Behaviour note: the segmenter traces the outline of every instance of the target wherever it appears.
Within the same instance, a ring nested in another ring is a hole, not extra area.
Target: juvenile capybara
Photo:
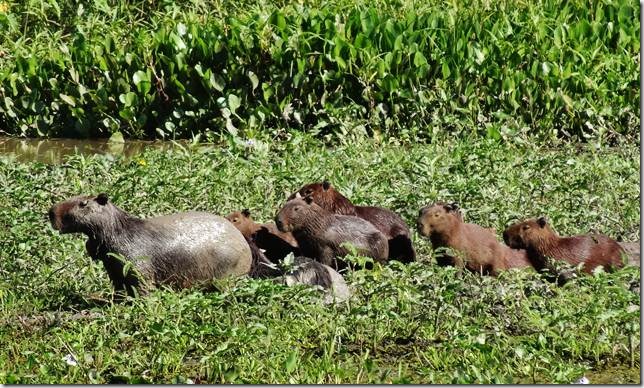
[[[398,215],[390,210],[379,207],[371,206],[356,206],[333,187],[328,181],[318,183],[307,184],[287,198],[292,201],[298,193],[301,197],[311,196],[316,204],[329,211],[336,214],[356,216],[361,218],[371,223],[387,238],[389,247],[389,253],[388,258],[397,260],[406,263],[415,261],[416,254],[412,244],[410,231],[403,219]]]
[[[628,256],[628,264],[634,266],[640,266],[641,242],[626,242],[618,241],[619,244]]]
[[[581,235],[570,237],[559,237],[550,226],[544,216],[534,219],[530,219],[510,225],[503,233],[503,239],[511,248],[525,249],[531,261],[539,271],[547,267],[547,258],[564,261],[576,266],[582,262],[582,270],[587,273],[591,273],[596,267],[602,266],[607,270],[623,267],[626,255],[624,251],[616,241],[604,235]]]
[[[256,244],[258,248],[262,249],[267,259],[274,263],[278,263],[282,259],[290,253],[297,255],[299,251],[297,242],[291,233],[286,233],[279,231],[275,224],[270,222],[259,224],[254,221],[249,210],[245,209],[240,212],[231,212],[226,218],[233,223],[244,236],[250,239]]]
[[[434,249],[441,248],[447,248],[454,252],[443,252],[437,254],[437,261],[439,265],[452,265],[462,268],[464,267],[471,271],[484,274],[497,275],[499,271],[511,268],[523,268],[531,266],[525,251],[515,250],[501,244],[497,239],[492,229],[469,223],[465,223],[457,205],[438,202],[432,205],[424,207],[420,210],[417,225],[418,231],[421,235],[429,238]]]
[[[388,255],[388,243],[386,238],[374,225],[359,217],[334,214],[316,204],[311,196],[296,198],[287,202],[277,215],[276,220],[277,227],[284,232],[291,232],[297,241],[302,255],[313,258],[337,270],[345,268],[347,263],[340,259],[350,252],[344,244],[351,244],[359,254],[372,258],[378,262],[386,262]]]
[[[325,297],[325,303],[340,302],[347,300],[352,294],[342,275],[327,265],[321,263],[310,258],[299,256],[294,258],[294,265],[292,269],[285,273],[282,277],[283,283],[289,286],[296,284],[302,284],[322,287],[327,293]]]
[[[102,261],[116,290],[125,291],[130,295],[144,291],[146,286],[168,285],[177,288],[185,288],[217,278],[248,273],[251,265],[251,251],[242,234],[225,218],[212,214],[200,212],[186,212],[144,219],[129,214],[111,203],[107,195],[102,193],[97,196],[77,196],[50,207],[49,216],[52,226],[61,233],[81,233],[87,235],[86,250],[93,259]],[[112,254],[120,255],[142,275],[143,279],[131,272],[124,274],[125,263]]]

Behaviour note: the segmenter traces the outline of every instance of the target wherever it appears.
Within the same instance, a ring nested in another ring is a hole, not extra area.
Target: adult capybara
[[[242,234],[227,220],[217,215],[200,212],[186,212],[144,219],[138,218],[122,210],[110,202],[106,194],[102,193],[97,196],[77,196],[52,206],[48,213],[52,226],[61,233],[82,233],[87,235],[86,250],[93,259],[102,261],[117,292],[124,290],[134,296],[134,290],[145,291],[145,286],[168,285],[179,289],[230,275],[242,275],[249,272],[251,264],[251,251]],[[142,275],[143,280],[130,271],[124,275],[125,263],[112,254],[120,255]]]
[[[416,255],[412,244],[410,231],[403,219],[398,215],[390,210],[379,207],[371,206],[356,206],[333,187],[328,181],[318,183],[307,184],[288,197],[288,201],[294,199],[298,193],[301,197],[311,196],[316,203],[323,208],[336,214],[357,216],[370,222],[387,238],[389,246],[389,258],[394,259],[406,263],[415,261]]]
[[[501,244],[497,239],[492,229],[469,223],[465,223],[457,205],[438,202],[432,205],[424,207],[420,210],[417,225],[418,231],[421,235],[429,238],[434,249],[445,248],[448,252],[437,253],[437,261],[439,265],[453,265],[460,268],[464,267],[471,271],[484,274],[497,275],[499,271],[511,268],[523,268],[532,266],[525,251],[514,250]]]
[[[576,266],[582,262],[582,270],[587,273],[591,273],[596,267],[601,266],[608,270],[622,267],[626,256],[625,252],[615,240],[603,235],[581,235],[570,237],[559,237],[542,216],[536,219],[531,219],[516,223],[508,227],[503,234],[504,241],[512,248],[526,249],[531,261],[538,270],[547,267],[547,257],[557,260],[562,260]]]
[[[314,202],[312,197],[308,196],[303,198],[296,198],[287,202],[277,215],[276,220],[277,227],[284,232],[291,232],[297,241],[302,255],[313,258],[337,270],[345,268],[347,263],[336,258],[342,258],[350,252],[344,244],[350,244],[362,255],[373,258],[378,262],[386,262],[388,255],[388,243],[386,238],[374,225],[359,217],[334,214],[321,207]]]
[[[299,251],[297,242],[291,233],[286,233],[279,231],[275,224],[271,222],[259,224],[252,219],[249,209],[245,209],[240,212],[231,212],[226,218],[233,223],[242,234],[253,241],[259,248],[263,250],[266,257],[273,263],[277,263],[290,253],[297,255]]]

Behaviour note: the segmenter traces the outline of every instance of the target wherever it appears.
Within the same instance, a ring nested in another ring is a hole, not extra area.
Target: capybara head
[[[305,197],[297,197],[287,202],[278,213],[275,219],[276,224],[279,230],[283,232],[291,232],[299,229],[304,225],[314,223],[324,216],[327,212],[315,203],[310,195]]]
[[[535,219],[530,219],[513,224],[506,229],[503,234],[503,238],[505,243],[512,248],[519,249],[526,249],[536,243],[552,236],[554,233],[548,224],[545,217],[540,217]]]
[[[112,218],[109,214],[112,206],[106,193],[102,193],[96,196],[77,196],[56,204],[49,209],[49,218],[53,228],[57,230],[61,233],[88,233]]]
[[[316,204],[325,209],[332,212],[342,214],[354,214],[355,210],[353,204],[333,187],[334,186],[326,180],[322,182],[307,184],[291,195],[287,200],[291,200],[295,198],[299,195],[301,197],[311,197]]]
[[[436,203],[422,208],[419,212],[419,216],[417,222],[417,231],[423,236],[428,237],[435,233],[439,234],[447,232],[457,224],[463,222],[463,218],[457,203],[448,203],[438,202]]]
[[[243,209],[240,213],[240,211],[233,212],[225,217],[245,236],[250,236],[255,230],[255,223],[253,220],[249,209]]]

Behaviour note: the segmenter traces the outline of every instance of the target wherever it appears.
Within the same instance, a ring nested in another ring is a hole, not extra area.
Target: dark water
[[[22,162],[35,161],[56,164],[63,163],[65,156],[77,154],[86,155],[101,154],[119,156],[130,158],[150,147],[161,149],[170,149],[179,145],[186,146],[188,142],[151,141],[129,140],[122,143],[110,142],[106,139],[93,139],[89,140],[79,139],[30,139],[22,138],[0,137],[0,159],[9,157]]]

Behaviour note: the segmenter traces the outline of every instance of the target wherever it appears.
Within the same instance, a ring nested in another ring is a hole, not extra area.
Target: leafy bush
[[[476,0],[423,4],[407,1],[305,1],[297,3],[257,0],[221,4],[204,0],[180,1],[96,1],[91,4],[55,0],[15,2],[3,0],[0,7],[0,126],[11,135],[40,136],[105,137],[117,130],[136,138],[183,138],[202,133],[216,139],[225,136],[281,135],[296,129],[331,139],[349,136],[393,136],[405,139],[430,139],[439,133],[475,133],[497,138],[526,133],[549,139],[557,137],[584,139],[592,137],[610,141],[616,138],[637,139],[639,124],[639,7],[634,1],[560,1],[547,0],[483,2]]]

